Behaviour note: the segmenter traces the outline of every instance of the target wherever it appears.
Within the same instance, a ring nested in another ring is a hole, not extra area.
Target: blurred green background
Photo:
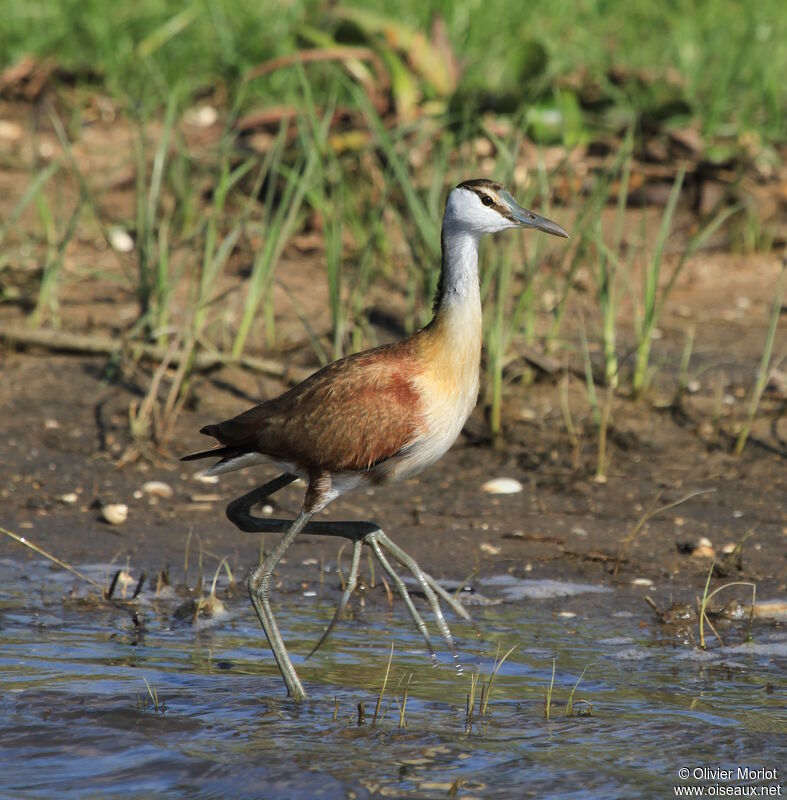
[[[0,17],[0,76],[2,175],[9,184],[0,226],[0,302],[24,315],[28,326],[78,327],[101,317],[99,298],[111,298],[102,325],[149,347],[166,372],[166,347],[180,352],[169,398],[145,404],[130,426],[137,439],[150,437],[158,401],[173,420],[192,387],[190,376],[208,361],[246,365],[256,352],[279,353],[299,342],[321,363],[412,330],[428,321],[440,262],[439,222],[447,189],[461,179],[482,175],[502,180],[520,200],[554,217],[573,233],[569,248],[538,238],[490,243],[481,255],[486,349],[484,399],[493,436],[501,430],[506,385],[534,379],[528,360],[535,351],[580,362],[597,426],[606,425],[593,382],[641,397],[657,370],[650,351],[666,301],[687,261],[708,246],[733,252],[768,252],[783,242],[787,14],[783,0],[585,0],[362,3],[140,0],[107,4],[101,0],[5,0]],[[688,333],[657,364],[686,373],[693,339]],[[310,281],[294,303],[279,273],[283,260]],[[63,299],[77,294],[87,309],[69,319]],[[394,325],[378,325],[382,307]]]
[[[371,45],[386,62],[398,92],[444,102],[455,116],[488,106],[509,112],[526,107],[556,108],[561,117],[531,115],[534,135],[571,141],[586,135],[585,128],[616,125],[636,112],[661,119],[697,120],[704,134],[731,136],[750,130],[765,138],[782,138],[787,58],[787,13],[781,0],[742,2],[738,0],[592,0],[513,3],[503,0],[466,0],[462,2],[379,2],[337,5],[324,2],[253,2],[249,0],[145,0],[107,4],[100,0],[5,0],[0,18],[0,61],[7,66],[26,53],[52,57],[80,81],[98,84],[131,104],[164,104],[174,87],[186,86],[191,94],[224,86],[231,104],[238,98],[247,69],[305,46]],[[298,89],[297,78],[285,71],[249,88],[241,102],[250,106],[260,99],[288,101]],[[444,23],[444,45],[430,48],[435,19]],[[445,54],[450,51],[456,63],[457,79],[445,79]],[[317,70],[308,75],[317,90],[330,79]],[[423,32],[430,38],[420,54],[412,38]]]

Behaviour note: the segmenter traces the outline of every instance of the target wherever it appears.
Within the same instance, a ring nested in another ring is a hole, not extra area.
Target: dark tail
[[[206,458],[227,458],[238,454],[238,448],[223,445],[220,443],[210,449],[189,454],[180,458],[181,461],[189,461],[198,460]],[[203,427],[199,432],[205,435],[212,436],[218,439],[217,433],[218,425],[211,424]]]
[[[180,458],[180,461],[189,461],[198,460],[206,458],[218,458],[222,459],[239,454],[239,452],[237,448],[222,446],[218,446],[204,451],[201,451],[186,455]]]

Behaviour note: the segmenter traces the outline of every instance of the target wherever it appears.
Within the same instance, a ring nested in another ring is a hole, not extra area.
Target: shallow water
[[[502,603],[476,604],[470,609],[487,638],[480,643],[469,625],[452,622],[465,672],[458,677],[445,651],[434,669],[400,601],[390,608],[376,589],[352,620],[342,621],[322,651],[308,661],[302,660],[330,615],[337,595],[335,574],[312,597],[276,592],[277,616],[310,699],[297,705],[289,701],[244,592],[226,601],[228,614],[206,623],[173,622],[173,612],[182,599],[143,592],[139,605],[143,627],[133,625],[131,610],[67,598],[74,587],[82,599],[86,592],[76,579],[43,563],[0,562],[0,793],[13,798],[182,797],[284,798],[407,797],[619,797],[674,797],[672,786],[703,782],[680,780],[678,769],[757,767],[780,770],[785,764],[787,635],[782,624],[755,621],[754,644],[745,644],[746,623],[724,628],[725,645],[700,652],[656,624],[640,595],[625,595],[600,586],[493,577],[476,588]],[[488,678],[498,641],[503,651],[518,645],[495,679],[487,714],[466,730],[466,697],[474,670]],[[383,720],[370,724],[393,641],[395,645]],[[585,669],[574,699],[592,702],[592,716],[565,716],[567,699]],[[544,719],[544,688],[550,680],[556,659],[551,720]],[[401,685],[412,672],[403,729],[399,729]],[[103,565],[83,569],[101,582],[109,570]],[[149,697],[145,679],[165,706],[157,711]],[[366,724],[358,725],[358,701],[365,703]],[[722,785],[742,787],[747,781],[727,780]]]

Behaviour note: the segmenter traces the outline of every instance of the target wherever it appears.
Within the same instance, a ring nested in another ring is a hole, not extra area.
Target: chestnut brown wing
[[[236,452],[258,452],[305,469],[334,471],[363,470],[394,456],[416,438],[424,422],[418,394],[413,381],[419,371],[411,349],[406,341],[354,355],[328,365],[289,391],[224,422],[204,428],[203,432],[213,436],[222,444]]]

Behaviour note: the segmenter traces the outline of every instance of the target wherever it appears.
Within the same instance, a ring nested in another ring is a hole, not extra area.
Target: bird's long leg
[[[348,580],[334,615],[320,639],[309,655],[313,654],[327,639],[341,616],[357,583],[361,543],[370,546],[381,565],[393,582],[417,628],[424,638],[431,656],[435,658],[426,624],[413,603],[406,586],[385,555],[384,549],[410,571],[424,593],[435,616],[440,633],[450,646],[456,660],[454,641],[440,606],[440,597],[463,619],[471,620],[469,613],[430,575],[422,570],[416,561],[395,543],[375,523],[356,521],[343,522],[298,520],[294,523],[289,521],[257,517],[251,513],[251,508],[296,479],[296,475],[285,474],[231,502],[227,508],[227,517],[240,529],[246,532],[285,532],[285,536],[275,551],[256,572],[261,570],[272,560],[271,572],[298,533],[343,537],[353,542],[353,560]],[[290,661],[268,603],[257,603],[252,592],[252,601],[265,631],[291,697],[306,696]],[[300,526],[295,530],[295,524],[301,522]]]
[[[226,509],[226,515],[239,529],[245,532],[285,532],[292,522],[281,520],[269,520],[251,514],[251,509],[255,504],[263,502],[279,490],[297,480],[297,476],[290,473],[285,473],[263,485],[256,488],[229,503]]]
[[[273,494],[296,480],[297,476],[290,473],[284,474],[234,500],[227,506],[226,515],[239,529],[249,532],[284,532],[285,535],[271,554],[250,573],[247,584],[252,604],[268,641],[290,696],[297,701],[305,697],[305,692],[289,657],[271,608],[269,599],[270,579],[273,571],[298,534],[308,525],[311,514],[302,512],[294,521],[266,519],[251,515],[251,507],[267,499]]]
[[[247,582],[250,598],[261,624],[288,691],[288,695],[295,700],[300,700],[306,697],[305,692],[290,659],[271,609],[269,599],[270,579],[273,571],[300,532],[306,527],[312,514],[303,510],[289,528],[274,550],[250,575]]]
[[[344,592],[334,616],[316,646],[309,655],[313,654],[326,639],[341,616],[357,583],[363,535],[377,529],[375,524],[359,522],[344,524],[302,521],[300,517],[294,522],[287,520],[262,518],[250,513],[253,506],[266,500],[273,494],[296,480],[298,476],[286,473],[230,502],[225,510],[229,520],[244,532],[284,532],[285,536],[276,549],[249,577],[248,584],[251,600],[276,660],[290,696],[297,700],[305,697],[305,692],[288,655],[268,600],[270,574],[299,532],[339,536],[344,536],[352,541],[354,546],[352,566]]]
[[[353,541],[353,551],[351,567],[343,593],[339,603],[331,620],[318,641],[310,652],[306,658],[310,658],[322,645],[328,637],[341,617],[356,586],[360,562],[360,558],[362,546],[362,539],[357,539]]]

